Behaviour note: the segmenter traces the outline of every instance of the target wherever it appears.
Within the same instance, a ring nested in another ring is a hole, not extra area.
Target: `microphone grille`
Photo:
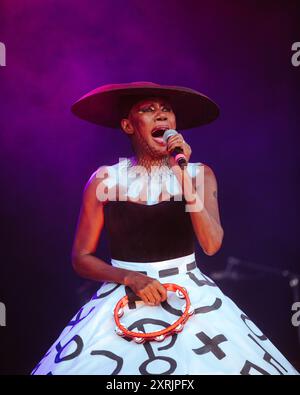
[[[169,129],[165,131],[163,135],[163,139],[166,143],[168,139],[168,138],[178,133],[176,130],[172,129]]]

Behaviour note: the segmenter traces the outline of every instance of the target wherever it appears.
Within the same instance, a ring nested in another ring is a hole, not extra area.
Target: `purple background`
[[[210,258],[197,248],[198,265],[206,274],[224,269],[229,255],[270,267],[299,271],[299,121],[299,69],[291,65],[291,44],[299,40],[299,1],[218,1],[166,0],[38,1],[0,0],[0,41],[5,43],[7,51],[7,67],[0,67],[1,221],[1,255],[0,300],[7,305],[7,326],[0,328],[1,356],[0,373],[29,373],[78,309],[83,296],[78,293],[79,287],[91,285],[76,276],[71,267],[70,255],[83,187],[91,174],[99,165],[116,163],[119,157],[131,155],[129,141],[120,131],[107,130],[77,119],[70,113],[70,105],[86,92],[102,84],[135,81],[151,81],[166,84],[187,86],[205,93],[218,103],[221,109],[221,117],[211,125],[183,132],[193,151],[191,162],[201,161],[212,167],[218,180],[221,221],[225,231],[223,248]],[[300,368],[296,329],[291,326],[292,295],[287,279],[268,275],[260,278],[218,282],[221,287],[258,325],[283,353]],[[97,253],[103,258],[109,259],[104,233]]]

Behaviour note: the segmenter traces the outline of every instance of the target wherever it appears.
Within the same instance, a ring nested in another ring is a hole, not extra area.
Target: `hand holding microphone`
[[[175,130],[173,129],[169,129],[164,132],[163,138],[164,140],[168,145],[168,151],[169,149],[171,155],[174,159],[181,169],[184,169],[187,165],[189,158],[191,154],[191,149],[189,145],[185,143],[185,142],[182,135]]]
[[[192,151],[190,146],[185,142],[182,135],[175,130],[169,129],[164,132],[163,139],[167,144],[168,146],[167,150],[170,152],[171,160],[171,165],[172,169],[176,176],[181,186],[185,199],[188,204],[193,206],[193,209],[189,211],[201,211],[203,207],[202,201],[197,197],[197,193],[194,189],[192,179],[187,171],[183,171],[187,166]],[[177,163],[178,167],[173,166],[172,162]]]

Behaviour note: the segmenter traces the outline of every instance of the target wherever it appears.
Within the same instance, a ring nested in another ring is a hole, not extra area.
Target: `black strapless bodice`
[[[173,196],[169,201],[165,201],[152,205],[148,205],[140,204],[128,201],[111,201],[105,204],[104,210],[105,220],[105,226],[107,231],[110,248],[111,258],[121,260],[135,262],[152,262],[166,260],[188,255],[194,252],[194,234],[189,212],[185,212],[185,201],[175,201]]]

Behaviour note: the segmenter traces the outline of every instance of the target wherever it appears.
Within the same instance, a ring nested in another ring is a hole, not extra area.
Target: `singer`
[[[201,126],[217,119],[219,112],[218,106],[206,96],[190,88],[160,85],[148,82],[136,82],[102,86],[86,94],[72,106],[73,113],[80,118],[102,126],[117,129],[114,144],[122,131],[129,137],[134,155],[110,166],[102,164],[90,177],[85,186],[72,252],[72,261],[75,271],[82,277],[103,283],[91,300],[73,317],[32,373],[42,375],[56,374],[133,375],[242,374],[298,374],[295,369],[243,311],[219,289],[215,282],[201,272],[201,262],[195,262],[195,242],[199,244],[206,255],[214,255],[221,247],[224,233],[220,219],[217,196],[217,181],[212,168],[200,162],[190,163],[191,149],[180,131]],[[193,311],[183,330],[163,339],[139,344],[132,339],[116,335],[113,310],[118,301],[127,294],[129,302],[121,322],[130,331],[149,333],[167,328],[180,317],[184,308],[183,301],[174,293],[165,291],[164,283],[173,283],[185,288],[189,295]],[[105,262],[95,253],[103,227],[106,227],[110,248],[111,262]],[[197,129],[194,133],[203,132]]]

